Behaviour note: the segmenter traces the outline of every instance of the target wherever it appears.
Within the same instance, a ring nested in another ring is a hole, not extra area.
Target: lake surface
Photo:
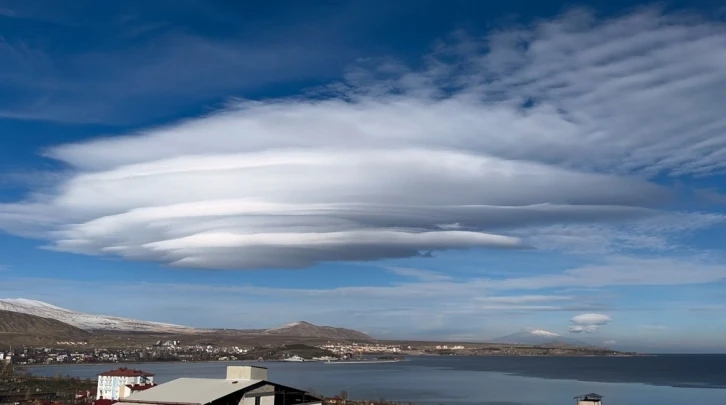
[[[313,390],[326,395],[334,395],[345,389],[353,399],[382,399],[428,405],[448,404],[465,405],[553,405],[574,404],[573,396],[593,392],[604,395],[603,405],[638,405],[652,403],[663,405],[686,405],[698,403],[726,405],[726,355],[664,355],[647,357],[413,357],[404,362],[383,364],[339,364],[270,362],[251,364],[268,366],[270,381],[303,389]],[[156,374],[155,380],[160,383],[182,377],[225,378],[225,366],[245,362],[212,362],[208,363],[149,363],[132,366]],[[84,378],[95,378],[100,373],[120,365],[73,365],[29,367],[28,371],[38,375],[54,376],[58,373]]]

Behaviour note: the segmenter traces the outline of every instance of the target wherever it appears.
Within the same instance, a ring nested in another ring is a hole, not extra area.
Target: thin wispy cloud
[[[191,109],[210,111],[241,92],[258,91],[268,85],[307,80],[316,81],[333,77],[340,69],[346,50],[331,44],[322,45],[298,29],[295,44],[262,33],[243,39],[214,37],[165,24],[163,15],[160,20],[138,21],[132,18],[115,18],[105,23],[108,31],[99,28],[98,21],[72,20],[66,11],[47,5],[48,10],[28,10],[17,14],[49,23],[51,27],[63,26],[57,38],[78,38],[97,33],[99,43],[88,49],[75,49],[69,52],[58,52],[54,42],[57,36],[49,35],[41,38],[0,36],[0,79],[0,92],[13,96],[0,99],[0,118],[68,123],[99,124],[117,126],[149,122],[178,115],[180,111]],[[179,5],[180,14],[193,12]],[[296,27],[287,27],[292,33]]]
[[[500,296],[480,297],[475,299],[479,302],[502,304],[523,304],[542,303],[562,301],[570,301],[576,298],[572,296],[550,295],[523,295],[521,296]]]
[[[408,277],[416,279],[423,281],[447,281],[452,279],[452,277],[441,273],[429,270],[412,268],[398,267],[387,267],[386,269],[392,273],[401,276]]]
[[[539,325],[557,333],[583,333],[584,339],[607,324],[597,335],[601,339],[621,322],[611,321],[628,315],[629,310],[608,307],[609,296],[590,291],[568,294],[519,294],[515,291],[484,293],[486,282],[448,283],[417,281],[403,285],[389,286],[323,288],[289,288],[246,285],[161,282],[124,282],[100,283],[90,280],[77,281],[53,279],[7,278],[4,284],[6,295],[39,299],[76,310],[183,324],[200,327],[271,327],[302,319],[323,324],[330,324],[368,330],[376,336],[446,338],[456,331],[469,334],[468,340],[487,340],[509,333],[519,325]],[[105,299],[110,294],[122,294],[130,299],[130,305],[120,307]],[[674,331],[660,341],[685,339],[691,332]],[[544,314],[550,315],[556,320],[542,324]],[[148,299],[152,294],[157,305],[149,308]],[[680,304],[679,311],[689,311],[689,306]],[[706,337],[693,337],[690,341],[697,342]],[[88,307],[87,302],[95,302],[93,308]],[[190,303],[194,303],[194,311],[189,311]],[[76,291],[87,292],[80,297]],[[634,324],[633,330],[643,329]]]
[[[20,278],[7,280],[5,284],[12,295],[22,287],[26,298],[44,300],[70,309],[184,324],[199,327],[270,327],[302,319],[307,321],[380,331],[393,328],[399,336],[409,333],[415,335],[439,328],[437,337],[456,329],[469,331],[478,335],[477,341],[507,333],[512,327],[506,314],[521,316],[534,313],[554,311],[572,313],[583,310],[586,305],[582,303],[579,308],[546,304],[568,303],[572,300],[559,296],[546,297],[540,296],[483,297],[473,289],[438,288],[429,282],[417,282],[411,285],[423,293],[416,294],[409,288],[398,287],[391,291],[382,287],[317,289],[175,283],[169,282],[110,283],[100,286],[91,281],[75,281],[52,279]],[[137,297],[133,304],[120,308],[104,301],[102,297],[113,293],[122,293],[128,297]],[[150,310],[144,298],[152,294],[159,305]],[[196,309],[192,312],[180,309],[190,307],[190,302],[194,302]],[[80,290],[89,291],[83,298],[73,293]],[[86,307],[89,300],[98,303],[92,310]],[[480,327],[470,322],[487,320]]]

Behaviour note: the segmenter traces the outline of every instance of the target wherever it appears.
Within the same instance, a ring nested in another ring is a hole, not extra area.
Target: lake
[[[411,357],[406,362],[381,364],[338,364],[273,362],[252,364],[268,367],[270,381],[303,389],[313,390],[326,395],[334,395],[345,389],[353,399],[382,399],[428,405],[448,404],[467,405],[473,404],[492,405],[553,405],[574,404],[573,396],[593,392],[604,395],[603,405],[637,405],[651,403],[662,405],[687,405],[695,403],[726,404],[726,355],[662,355],[649,357]],[[160,383],[182,377],[225,378],[225,366],[245,362],[211,362],[207,363],[149,363],[131,366],[156,374],[155,380]],[[99,373],[121,366],[106,364],[102,365],[71,365],[27,367],[32,374],[52,376],[58,373],[84,378],[95,378]]]

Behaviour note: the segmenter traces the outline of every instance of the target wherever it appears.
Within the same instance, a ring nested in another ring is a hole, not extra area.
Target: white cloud
[[[570,301],[574,299],[574,296],[547,295],[524,295],[522,296],[500,296],[480,297],[476,299],[476,301],[497,304],[524,304],[541,303],[563,301]]]
[[[589,325],[585,326],[581,325],[574,325],[576,326],[572,326],[567,330],[571,333],[591,333],[595,332],[599,330],[599,326],[595,325]]]
[[[447,281],[453,278],[450,276],[433,271],[422,269],[399,267],[387,267],[386,269],[392,273],[401,276],[414,278],[423,281]]]
[[[721,263],[721,259],[707,260],[697,257],[684,258],[677,257],[646,258],[642,257],[615,256],[605,259],[602,263],[585,265],[558,273],[553,273],[524,277],[518,277],[496,280],[489,280],[487,284],[490,289],[533,289],[571,287],[587,287],[592,288],[623,285],[676,285],[709,283],[722,281],[726,276],[726,267]]]
[[[163,261],[177,266],[222,268],[301,267],[327,260],[365,260],[418,255],[420,251],[474,247],[524,247],[517,238],[488,233],[483,230],[533,223],[631,217],[649,213],[638,206],[643,203],[643,192],[660,193],[659,188],[637,180],[574,172],[533,163],[507,161],[488,156],[419,147],[389,151],[378,148],[342,150],[324,146],[302,149],[267,150],[234,154],[207,151],[195,141],[199,132],[188,126],[205,128],[211,123],[231,117],[213,117],[209,123],[198,122],[147,136],[114,139],[58,148],[50,153],[73,165],[87,167],[59,186],[59,195],[48,196],[38,204],[5,206],[3,210],[11,228],[14,220],[49,218],[59,222],[49,234],[57,250],[94,254],[117,254],[131,259]],[[248,133],[246,116],[259,114],[246,111],[234,115],[240,134]],[[438,224],[459,222],[478,230],[441,230]],[[219,142],[237,140],[233,124],[228,135]],[[167,157],[156,156],[166,148]],[[210,126],[210,133],[221,133]],[[227,151],[236,147],[227,143]]]
[[[612,321],[612,317],[602,314],[589,313],[587,314],[582,314],[575,316],[571,319],[571,322],[581,325],[604,325]]]
[[[648,180],[658,174],[713,174],[726,169],[726,124],[720,106],[726,90],[726,37],[723,25],[698,19],[685,20],[649,11],[603,21],[578,12],[524,30],[495,33],[482,40],[465,39],[437,48],[422,71],[391,64],[350,70],[345,83],[329,87],[327,95],[260,101],[244,101],[209,116],[129,135],[49,148],[47,155],[69,166],[72,171],[49,192],[35,194],[27,201],[0,205],[0,228],[25,235],[34,232],[57,250],[88,254],[107,254],[186,267],[236,269],[309,266],[322,261],[367,260],[408,257],[442,249],[546,247],[559,233],[550,227],[600,224],[662,216],[656,208],[673,195]],[[591,267],[560,275],[528,280],[561,286],[590,285],[597,277],[613,279],[613,275],[594,275]],[[608,236],[652,250],[668,244],[661,235],[644,232],[625,238],[620,234]],[[501,282],[505,286],[523,281],[514,279]],[[633,275],[622,273],[624,283]]]
[[[454,223],[452,224],[441,224],[437,225],[437,227],[443,230],[456,230],[464,228],[458,223]]]
[[[721,224],[726,223],[726,215],[714,213],[690,212],[667,212],[637,220],[607,224],[563,224],[517,229],[513,235],[522,237],[525,242],[540,249],[583,254],[604,254],[636,251],[640,250],[657,251],[671,251],[681,249],[690,249],[682,241],[698,231]]]
[[[607,315],[594,313],[587,313],[574,316],[570,322],[574,324],[569,328],[569,332],[574,333],[592,333],[598,331],[602,325],[606,325],[612,321],[611,317]]]

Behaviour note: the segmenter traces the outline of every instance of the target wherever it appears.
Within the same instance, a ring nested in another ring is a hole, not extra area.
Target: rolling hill
[[[322,338],[332,340],[342,340],[366,342],[375,340],[364,333],[350,329],[325,326],[319,326],[303,321],[298,321],[279,327],[264,330],[263,334],[270,335],[316,338]]]
[[[111,316],[87,314],[62,308],[40,301],[18,298],[20,299],[0,299],[0,310],[35,315],[40,317],[53,319],[88,331],[97,330],[120,331],[153,332],[173,332],[177,333],[194,332],[193,328],[177,325],[136,320]]]
[[[71,325],[56,320],[28,314],[2,310],[0,310],[0,336],[5,335],[16,335],[42,337],[65,338],[81,339],[89,337],[92,334],[83,330]]]
[[[89,314],[70,310],[40,301],[18,298],[20,299],[0,299],[0,311],[19,314],[25,314],[48,320],[54,320],[64,325],[86,331],[129,332],[148,334],[188,334],[212,335],[216,333],[231,334],[238,336],[269,337],[309,338],[336,341],[354,341],[361,342],[374,341],[371,337],[361,332],[349,329],[326,326],[318,326],[304,321],[296,322],[275,328],[267,329],[201,329],[171,324],[136,320],[111,316]],[[33,335],[29,328],[28,334]]]

